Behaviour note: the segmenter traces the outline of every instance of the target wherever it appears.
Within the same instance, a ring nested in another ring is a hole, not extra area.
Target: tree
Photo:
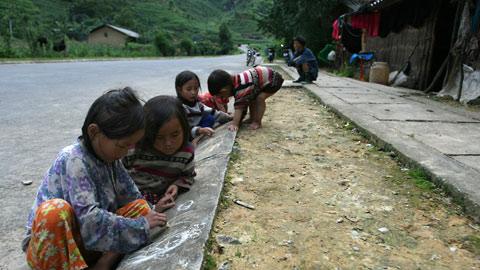
[[[342,9],[342,6],[339,0],[324,0],[320,1],[298,0],[274,0],[269,12],[261,16],[258,20],[260,29],[275,36],[275,37],[283,40],[289,43],[296,35],[301,35],[305,37],[307,41],[307,46],[312,49],[315,53],[319,52],[330,39],[333,20],[346,11]]]
[[[171,56],[175,54],[175,50],[170,40],[169,36],[168,36],[164,33],[160,31],[155,35],[154,43],[156,48],[157,48],[158,52],[164,56]]]
[[[191,40],[189,39],[183,39],[180,43],[180,47],[188,56],[192,55],[193,48],[193,44]]]
[[[221,50],[220,49],[220,54],[227,54],[232,51],[233,47],[232,35],[226,23],[222,23],[219,28],[219,42]]]
[[[0,0],[0,25],[8,25],[8,27],[1,30],[0,35],[4,36],[4,41],[6,45],[6,50],[11,53],[12,52],[11,41],[13,37],[24,39],[27,43],[32,55],[34,55],[36,51],[36,43],[37,35],[43,25],[40,23],[38,18],[39,10],[31,0],[20,0],[16,1]]]

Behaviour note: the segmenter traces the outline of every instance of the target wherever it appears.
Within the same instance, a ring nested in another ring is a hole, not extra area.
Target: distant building
[[[90,31],[88,38],[88,43],[95,44],[103,44],[115,46],[124,46],[129,41],[134,41],[139,38],[139,34],[133,31],[123,28],[115,26],[108,24],[104,24]]]

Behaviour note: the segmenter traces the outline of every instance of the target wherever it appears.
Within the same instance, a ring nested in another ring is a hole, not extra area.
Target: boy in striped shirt
[[[246,112],[247,108],[250,110],[250,117],[251,123],[249,128],[255,130],[261,127],[261,123],[266,107],[265,100],[277,92],[281,87],[284,81],[281,75],[277,72],[267,67],[258,66],[232,76],[224,70],[216,70],[211,73],[208,79],[208,89],[211,95],[226,98],[234,96],[235,101],[234,106],[235,110],[233,120],[229,126],[229,130],[234,131],[238,130],[241,121]]]

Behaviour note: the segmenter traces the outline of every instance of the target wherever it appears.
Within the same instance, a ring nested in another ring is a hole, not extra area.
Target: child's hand
[[[171,185],[170,185],[165,193],[166,196],[170,196],[175,199],[178,193],[178,186],[174,184],[173,184]]]
[[[206,127],[204,128],[199,128],[198,134],[199,133],[201,135],[213,136],[212,135],[214,134],[214,130],[211,128]]]
[[[232,131],[237,131],[238,130],[238,126],[234,124],[230,124],[228,127],[229,130]]]
[[[164,211],[174,206],[175,206],[174,198],[171,196],[167,194],[165,194],[157,203],[155,206],[155,211],[159,212],[159,213]]]
[[[157,211],[149,211],[149,212],[145,217],[148,223],[150,228],[153,228],[157,226],[163,226],[166,224],[167,220],[167,218],[165,214],[156,212]]]

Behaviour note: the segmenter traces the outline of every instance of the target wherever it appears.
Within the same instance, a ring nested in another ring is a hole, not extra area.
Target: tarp
[[[469,5],[465,3],[459,27],[458,37],[453,49],[454,60],[451,66],[447,82],[443,89],[436,95],[441,96],[449,96],[465,104],[470,103],[478,103],[480,100],[480,70],[475,70],[461,63],[462,55],[467,47],[463,45],[469,41],[471,29],[471,17]],[[464,75],[463,81],[460,84],[461,76],[461,67],[462,67]],[[461,85],[461,91],[459,90]]]

